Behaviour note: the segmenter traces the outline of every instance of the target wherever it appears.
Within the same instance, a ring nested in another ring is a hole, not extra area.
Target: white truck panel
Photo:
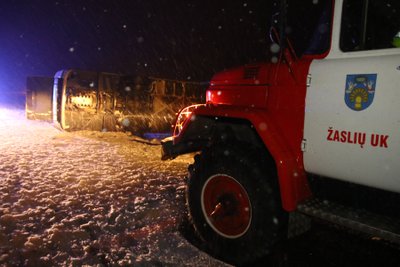
[[[306,171],[311,173],[392,191],[400,193],[400,49],[395,48],[387,50],[358,52],[346,53],[346,58],[342,57],[336,52],[337,57],[314,61],[310,67],[311,85],[307,90],[304,135],[306,146],[304,154],[304,162]],[[354,96],[356,92],[361,93],[358,99]],[[353,103],[349,100],[353,93]],[[362,105],[356,101],[361,102],[366,101]],[[363,92],[365,99],[361,98]],[[386,55],[389,50],[391,55]]]

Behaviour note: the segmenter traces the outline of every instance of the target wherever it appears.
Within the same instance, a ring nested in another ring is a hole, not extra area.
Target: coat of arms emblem
[[[345,98],[345,102],[348,107],[353,110],[357,111],[361,111],[369,107],[372,103],[374,98],[376,82],[377,78],[377,74],[349,74],[346,79]]]

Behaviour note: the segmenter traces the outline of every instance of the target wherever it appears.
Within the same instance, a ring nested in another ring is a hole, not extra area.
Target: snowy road
[[[217,266],[228,266],[197,249],[182,236],[179,227],[184,211],[184,176],[193,156],[183,156],[173,161],[160,161],[160,147],[148,145],[132,141],[132,137],[123,133],[105,133],[85,131],[70,133],[60,131],[47,123],[26,120],[23,111],[12,111],[0,108],[0,266]],[[262,259],[256,266],[400,266],[399,249],[382,245],[377,241],[361,238],[317,224],[308,233],[286,242],[270,258]]]
[[[160,161],[160,147],[148,145],[132,141],[129,135],[122,133],[105,133],[84,131],[72,133],[62,132],[47,123],[26,120],[23,111],[12,111],[0,108],[0,265],[47,266],[117,265],[154,266],[227,266],[195,248],[182,237],[177,228],[184,210],[183,201],[183,179],[187,166],[191,161],[191,156],[182,157],[177,160],[165,162]]]

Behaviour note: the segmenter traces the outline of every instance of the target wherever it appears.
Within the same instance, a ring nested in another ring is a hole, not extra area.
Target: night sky
[[[57,70],[72,68],[132,74],[140,74],[175,79],[188,79],[194,81],[208,81],[215,72],[247,63],[267,60],[268,48],[268,27],[270,20],[270,7],[266,0],[220,0],[216,1],[184,0],[113,0],[103,1],[93,0],[71,1],[8,0],[0,2],[0,101],[20,101],[24,98],[26,76],[53,76]]]

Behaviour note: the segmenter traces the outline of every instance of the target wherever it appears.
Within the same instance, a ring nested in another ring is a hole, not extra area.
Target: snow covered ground
[[[0,108],[0,265],[21,266],[168,266],[227,266],[197,249],[184,239],[178,230],[184,209],[184,180],[187,166],[192,160],[192,156],[185,156],[172,161],[164,162],[160,160],[160,146],[153,146],[133,141],[131,136],[125,133],[84,131],[70,133],[60,131],[48,123],[26,120],[23,111]]]

